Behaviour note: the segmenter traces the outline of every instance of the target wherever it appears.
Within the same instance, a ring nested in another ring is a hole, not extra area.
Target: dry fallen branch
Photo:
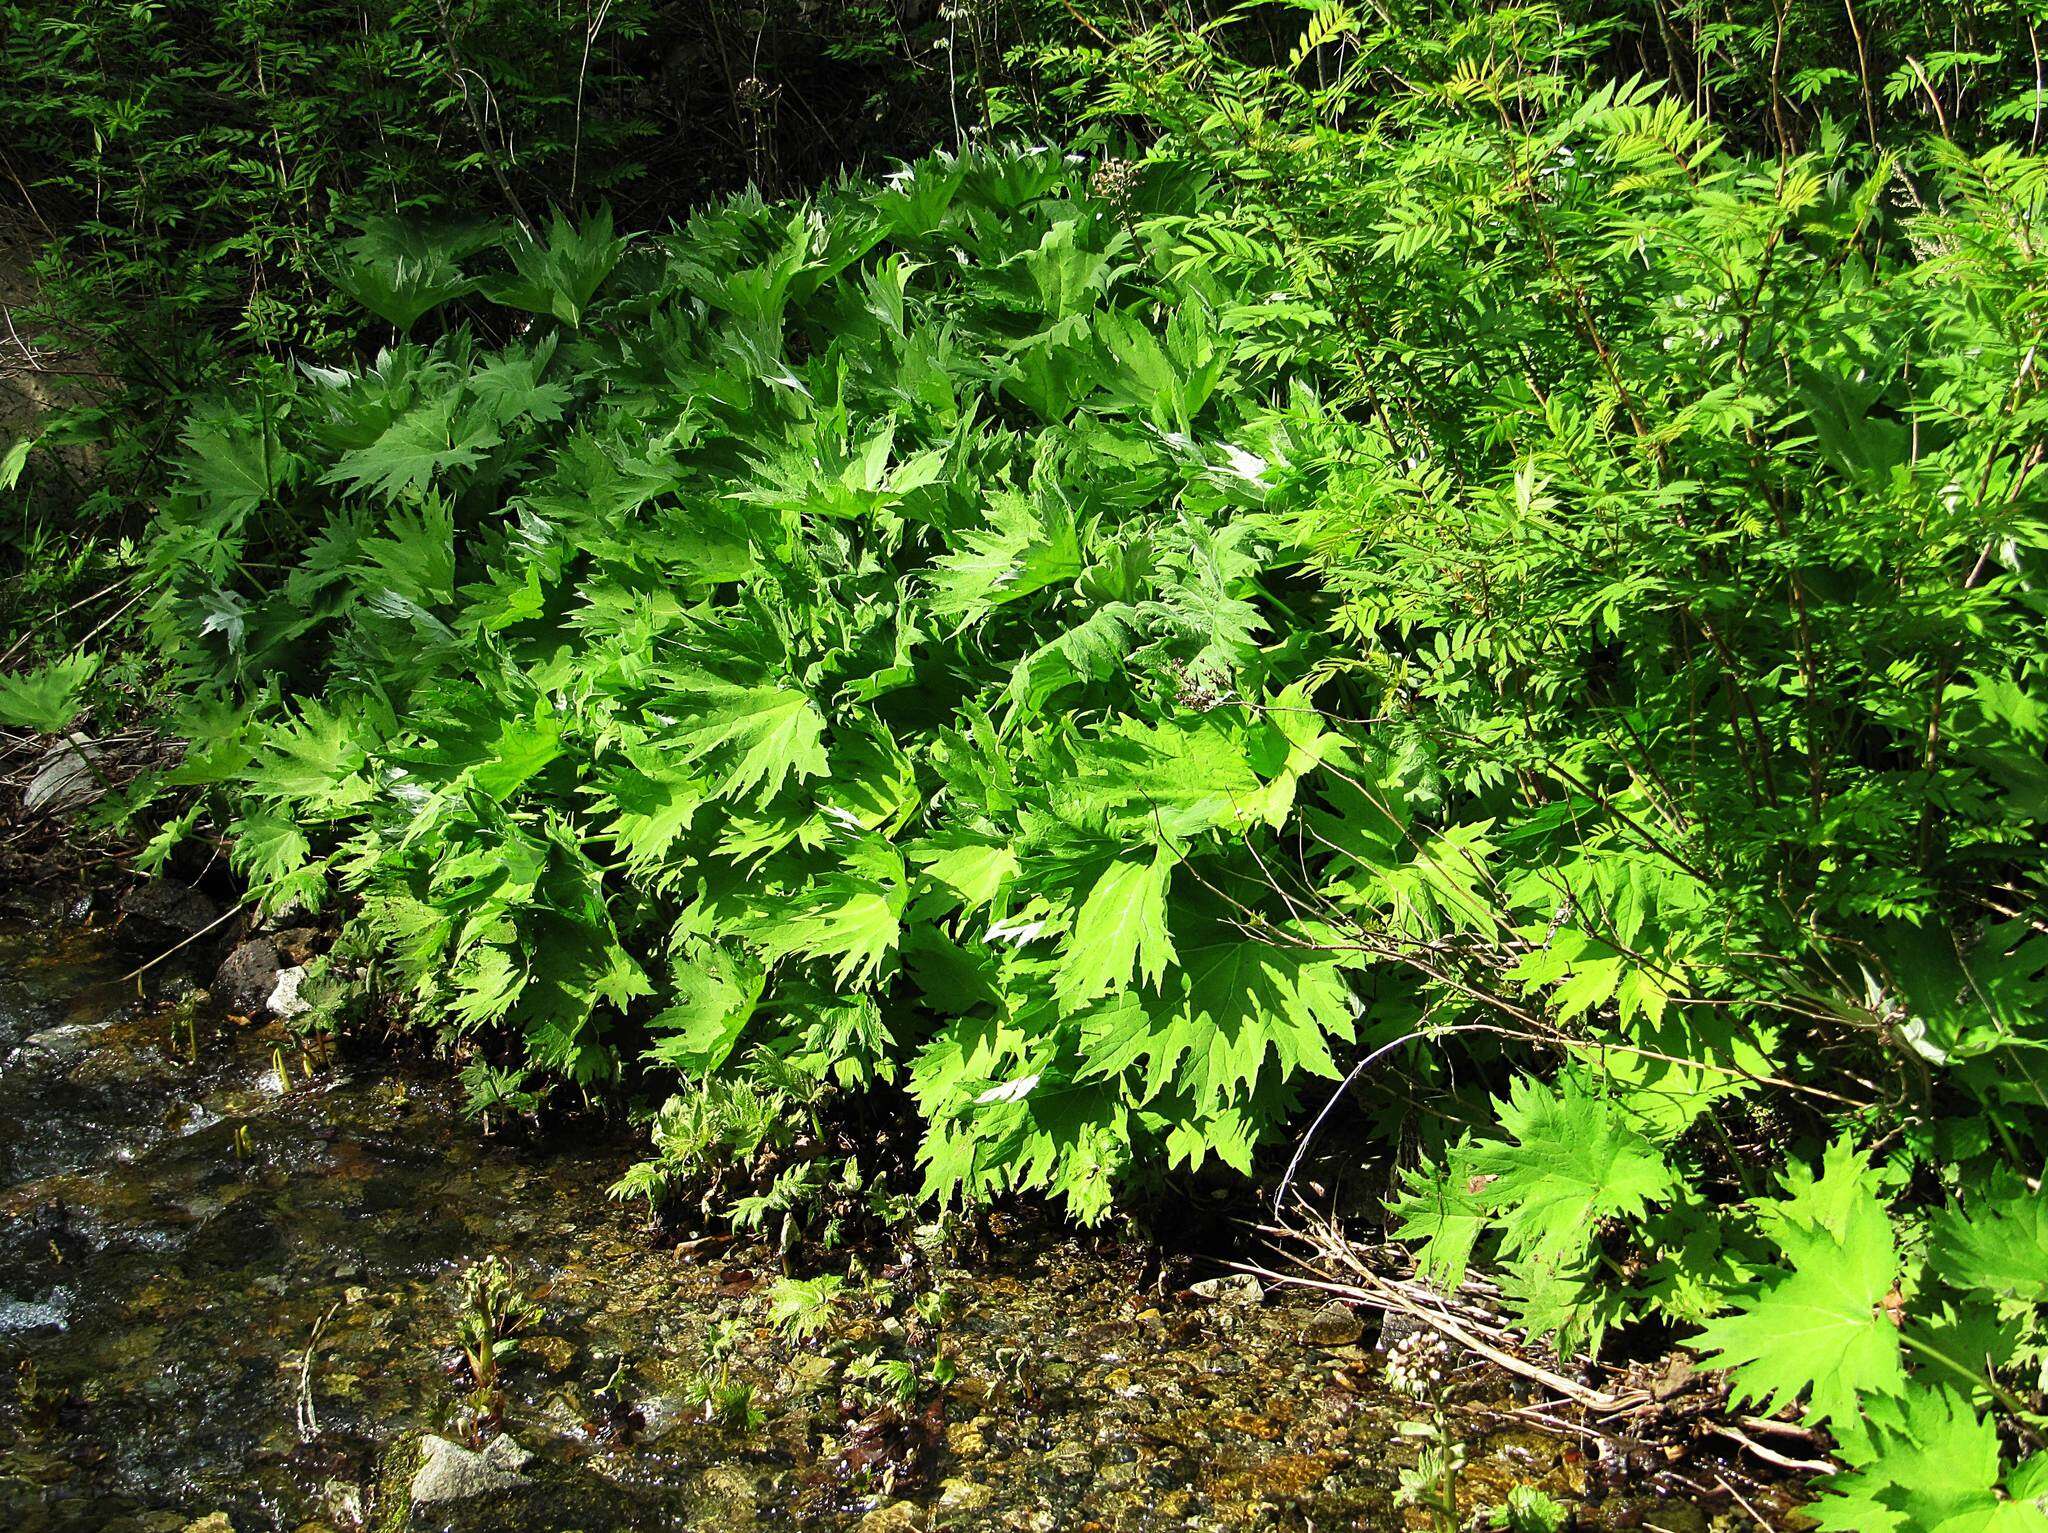
[[[1283,1269],[1248,1261],[1236,1265],[1270,1283],[1308,1290],[1406,1317],[1468,1352],[1576,1407],[1581,1419],[1568,1420],[1535,1404],[1497,1413],[1591,1440],[1605,1453],[1650,1452],[1669,1463],[1683,1452],[1668,1430],[1674,1421],[1690,1423],[1689,1438],[1703,1434],[1731,1442],[1764,1466],[1805,1475],[1836,1473],[1840,1466],[1825,1455],[1826,1438],[1794,1423],[1747,1416],[1701,1420],[1708,1395],[1694,1390],[1690,1408],[1673,1406],[1691,1374],[1683,1369],[1671,1388],[1643,1382],[1640,1371],[1604,1370],[1599,1383],[1573,1377],[1532,1357],[1490,1304],[1498,1290],[1476,1275],[1448,1293],[1402,1273],[1405,1257],[1392,1249],[1360,1245],[1346,1236],[1334,1220],[1301,1206],[1300,1224],[1254,1226],[1285,1263]],[[1673,1467],[1660,1472],[1705,1493],[1725,1477],[1718,1469],[1712,1481],[1697,1485]],[[1770,1435],[1806,1450],[1802,1453],[1772,1447],[1757,1439]]]
[[[1338,1234],[1327,1233],[1315,1243],[1338,1261],[1348,1274],[1341,1281],[1319,1276],[1310,1263],[1296,1257],[1303,1270],[1283,1273],[1252,1263],[1238,1265],[1267,1281],[1319,1291],[1407,1316],[1433,1329],[1450,1342],[1603,1416],[1617,1415],[1652,1399],[1645,1391],[1617,1394],[1597,1389],[1527,1359],[1509,1348],[1505,1329],[1476,1319],[1423,1285],[1386,1277],[1364,1264]],[[1262,1232],[1272,1235],[1302,1234],[1262,1225]]]

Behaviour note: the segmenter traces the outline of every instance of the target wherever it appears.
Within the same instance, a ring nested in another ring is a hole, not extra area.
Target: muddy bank
[[[710,1239],[654,1250],[636,1215],[603,1195],[638,1145],[625,1138],[534,1146],[480,1138],[438,1074],[388,1061],[357,1068],[305,1059],[276,1026],[235,1026],[207,1007],[137,996],[128,955],[88,923],[13,919],[0,926],[0,1462],[0,1527],[157,1533],[378,1528],[1398,1528],[1417,1524],[1393,1503],[1410,1403],[1388,1392],[1368,1332],[1301,1299],[1242,1290],[1204,1298],[1163,1279],[1138,1243],[997,1222],[981,1249],[942,1228],[913,1232],[861,1264],[827,1251],[799,1270],[843,1279],[805,1339],[772,1321],[778,1266],[759,1243]],[[502,1366],[497,1398],[480,1417],[456,1344],[457,1278],[472,1261],[495,1253],[540,1312]],[[1569,1500],[1585,1483],[1565,1445],[1524,1433],[1480,1434],[1476,1419],[1466,1497],[1481,1507],[1532,1481]],[[1690,1507],[1609,1504],[1582,1526],[1704,1527]]]

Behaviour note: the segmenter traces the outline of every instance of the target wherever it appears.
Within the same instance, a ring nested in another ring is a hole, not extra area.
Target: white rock
[[[308,972],[304,964],[281,969],[277,973],[275,984],[266,1002],[268,1011],[278,1018],[288,1020],[312,1010],[310,1003],[301,998],[300,990]]]
[[[459,1500],[529,1483],[520,1472],[532,1457],[508,1436],[500,1434],[479,1453],[439,1436],[427,1435],[422,1439],[423,1457],[410,1485],[410,1498],[414,1505]]]

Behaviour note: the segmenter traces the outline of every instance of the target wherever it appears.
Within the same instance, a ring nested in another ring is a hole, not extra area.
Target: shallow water
[[[1162,1284],[1136,1241],[1089,1243],[1055,1229],[1003,1232],[967,1266],[932,1257],[897,1270],[896,1293],[859,1297],[816,1345],[790,1346],[766,1322],[764,1249],[711,1241],[695,1257],[653,1248],[634,1215],[602,1197],[633,1149],[625,1138],[535,1147],[485,1139],[460,1118],[439,1075],[403,1064],[328,1065],[280,1084],[272,1051],[284,1035],[141,999],[119,980],[131,959],[88,928],[17,922],[0,925],[0,1369],[0,1527],[174,1533],[219,1512],[234,1530],[778,1528],[1398,1528],[1396,1424],[1406,1412],[1360,1346],[1322,1347],[1300,1339],[1312,1301],[1199,1302]],[[538,1332],[504,1368],[502,1429],[533,1455],[520,1485],[464,1501],[407,1505],[422,1434],[468,1430],[453,1354],[453,1275],[495,1251],[545,1311]],[[945,1353],[958,1375],[899,1418],[880,1417],[845,1383],[845,1363],[878,1346],[884,1356]],[[1521,1479],[1569,1492],[1577,1473],[1562,1445],[1524,1433],[1475,1439],[1468,1488],[1482,1505]],[[707,1423],[691,1392],[720,1326],[731,1342],[728,1375],[754,1386],[759,1427]],[[950,1296],[951,1314],[927,1328],[908,1301],[934,1289]],[[1651,1527],[1698,1528],[1690,1508],[1666,1507]]]

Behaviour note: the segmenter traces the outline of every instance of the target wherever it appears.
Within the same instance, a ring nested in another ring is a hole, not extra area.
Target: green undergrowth
[[[1414,1132],[1421,1162],[1401,1171],[1395,1226],[1429,1281],[1476,1290],[1563,1357],[1628,1358],[1679,1341],[1729,1378],[1732,1406],[1824,1429],[1843,1468],[1811,1510],[1822,1528],[1980,1530],[2048,1527],[2043,1429],[2048,976],[2041,826],[2048,813],[2048,524],[2041,490],[2044,170],[2020,104],[2040,101],[2010,16],[1972,16],[1973,51],[1839,119],[1737,16],[1698,45],[1736,65],[1725,123],[1678,90],[1602,66],[1627,29],[1595,9],[1451,4],[1396,15],[1303,4],[1294,49],[1264,65],[1237,38],[1265,6],[1196,29],[1164,24],[1069,60],[1096,83],[1095,114],[1151,141],[1146,174],[1202,175],[1218,192],[1200,216],[1172,226],[1182,260],[1225,282],[1287,271],[1334,423],[1265,504],[1299,532],[1341,648],[1315,704],[1353,754],[1326,762],[1272,881],[1296,919],[1326,919],[1362,961],[1358,1081],[1390,1142]],[[1883,11],[1882,47],[1909,49],[1918,20]]]
[[[1387,1146],[1420,1145],[1398,1175],[1397,1230],[1429,1280],[1483,1290],[1533,1345],[1621,1361],[1684,1344],[1731,1377],[1736,1404],[1829,1433],[1844,1468],[1815,1508],[1824,1528],[2040,1529],[2048,1219],[2040,1193],[2048,984],[2040,859],[2048,797],[2039,228],[2048,173],[2024,146],[1916,140],[1884,153],[1825,117],[1761,158],[1664,90],[1600,73],[1602,37],[1544,8],[1453,8],[1392,27],[1325,5],[1286,59],[1247,66],[1215,36],[1162,29],[1065,60],[1122,159],[1035,149],[939,157],[796,204],[732,200],[667,235],[621,239],[605,217],[436,245],[381,227],[349,248],[342,286],[397,333],[379,355],[218,396],[195,414],[146,548],[152,645],[174,677],[189,759],[155,787],[156,862],[211,823],[262,904],[336,909],[416,1026],[461,1056],[479,1109],[503,1115],[636,1081],[675,1094],[630,1194],[727,1179],[744,1218],[797,1220],[825,1189],[753,1184],[731,1170],[808,1133],[826,1093],[914,1107],[928,1199],[1042,1193],[1089,1221],[1150,1180],[1288,1144],[1342,1080]]]
[[[119,645],[130,631],[93,593],[126,589],[126,545],[160,497],[182,418],[204,393],[305,361],[343,361],[378,332],[335,279],[334,246],[392,216],[449,231],[448,246],[481,217],[545,219],[550,204],[612,199],[625,208],[669,210],[748,184],[801,188],[884,152],[902,153],[990,119],[1003,51],[1062,9],[1052,0],[906,9],[894,0],[597,1],[573,7],[542,0],[228,0],[0,0],[0,405],[0,627],[38,630],[6,663],[53,654],[85,634]],[[488,328],[487,306],[466,315]]]
[[[699,1080],[762,1050],[850,1088],[901,1081],[925,1109],[930,1193],[1046,1188],[1094,1218],[1135,1159],[1236,1162],[1289,1106],[1288,1081],[1354,1031],[1345,955],[1315,926],[1247,930],[1240,914],[1306,776],[1334,746],[1303,690],[1328,645],[1308,631],[1270,657],[1259,575],[1299,567],[1305,554],[1261,507],[1271,363],[1237,352],[1227,325],[1242,299],[1170,264],[1115,208],[1076,190],[1086,171],[1044,154],[923,164],[888,185],[787,209],[742,199],[627,257],[605,222],[510,246],[511,271],[484,289],[543,320],[522,341],[490,350],[463,332],[194,417],[181,492],[156,525],[159,642],[216,711],[189,716],[195,753],[169,785],[233,784],[235,862],[271,907],[349,891],[396,981],[435,1026],[507,1043],[473,1079],[496,1098],[606,1082],[637,1057]],[[445,273],[361,248],[355,290],[403,321]],[[289,562],[260,575],[248,566],[259,545]]]

